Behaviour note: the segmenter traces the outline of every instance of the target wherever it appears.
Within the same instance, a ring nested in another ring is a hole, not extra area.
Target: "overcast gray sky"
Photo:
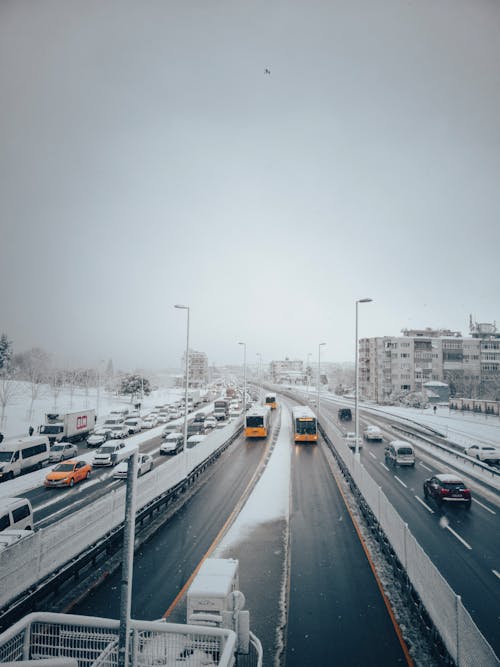
[[[499,319],[498,279],[500,166],[500,3],[496,0],[307,0],[196,0],[192,1],[0,0],[0,273],[2,296],[0,328],[13,339],[17,352],[36,344],[71,361],[91,363],[112,357],[117,367],[161,367],[178,364],[185,342],[185,314],[173,308],[174,302],[191,305],[191,345],[208,353],[210,363],[241,362],[240,341],[246,341],[248,360],[315,356],[319,341],[328,343],[321,358],[333,361],[354,359],[354,299],[369,296],[375,300],[360,309],[360,336],[395,335],[404,327],[447,327],[467,333],[469,312],[480,322]]]

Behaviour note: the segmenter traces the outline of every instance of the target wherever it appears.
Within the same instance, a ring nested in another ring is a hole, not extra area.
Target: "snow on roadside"
[[[289,412],[286,407],[282,405],[281,410],[281,425],[278,438],[271,456],[263,473],[237,518],[216,549],[216,554],[220,554],[231,546],[248,536],[256,525],[278,519],[288,519],[289,513],[290,480],[291,458],[291,420]]]
[[[28,421],[28,412],[30,403],[29,392],[29,383],[23,382],[17,382],[18,388],[13,400],[6,408],[6,424],[2,430],[5,438],[16,437],[28,434],[28,429],[31,424],[36,429],[43,423],[45,414],[51,412],[59,412],[63,413],[95,408],[97,407],[97,388],[90,388],[88,394],[83,390],[75,390],[73,396],[66,390],[61,392],[57,400],[57,407],[54,407],[54,400],[47,385],[43,388],[42,394],[34,403],[32,419]],[[102,423],[105,417],[111,410],[126,407],[131,409],[133,407],[129,398],[108,393],[101,388],[97,424]],[[142,402],[141,412],[152,409],[155,404],[174,402],[183,396],[183,390],[178,388],[162,388],[152,391]]]

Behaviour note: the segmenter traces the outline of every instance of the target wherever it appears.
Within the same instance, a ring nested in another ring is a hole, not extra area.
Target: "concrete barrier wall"
[[[106,536],[124,521],[125,493],[125,483],[121,487],[106,494],[92,503],[46,528],[34,532],[31,536],[12,545],[0,552],[0,607],[4,607],[19,595],[32,587],[88,548],[92,544]],[[146,475],[138,479],[137,500],[137,508],[140,509],[182,481],[188,474],[235,434],[241,426],[242,419],[232,422],[222,429],[213,432],[194,448],[173,457],[167,462]]]

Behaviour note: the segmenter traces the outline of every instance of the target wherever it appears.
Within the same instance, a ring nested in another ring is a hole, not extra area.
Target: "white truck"
[[[40,435],[47,436],[51,444],[64,440],[68,442],[77,442],[85,439],[94,428],[96,420],[95,409],[81,411],[68,413],[47,413],[45,416],[45,423],[39,427],[39,431]]]
[[[219,399],[215,400],[214,405],[214,417],[219,421],[224,421],[228,418],[229,410],[229,399],[225,398],[223,399]]]
[[[203,402],[200,390],[196,389],[192,389],[188,391],[188,400],[191,399],[192,401],[193,407],[197,407],[199,405]]]

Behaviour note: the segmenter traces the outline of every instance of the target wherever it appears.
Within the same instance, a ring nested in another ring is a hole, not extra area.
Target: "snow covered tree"
[[[12,356],[13,352],[12,345],[12,341],[10,341],[5,333],[2,333],[0,337],[0,371],[6,371],[10,368],[12,361]]]
[[[142,391],[146,395],[150,395],[151,389],[149,380],[140,374],[135,373],[124,375],[121,379],[119,393],[131,396],[131,402],[133,401],[134,397],[142,395]]]

